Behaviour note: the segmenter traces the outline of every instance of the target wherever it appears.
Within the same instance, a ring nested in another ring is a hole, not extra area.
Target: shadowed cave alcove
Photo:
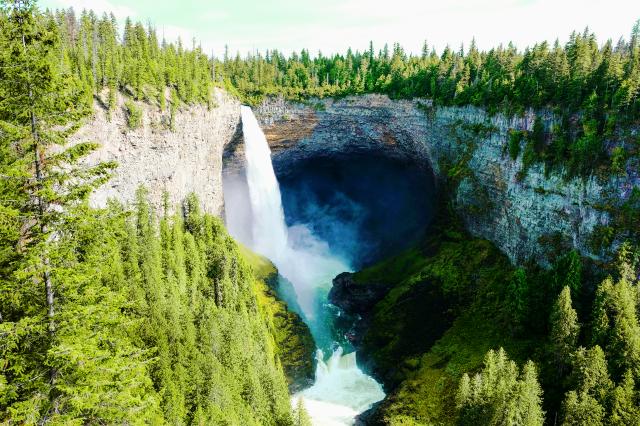
[[[420,240],[427,230],[435,209],[435,185],[433,175],[425,166],[408,161],[377,154],[361,153],[327,157],[319,156],[292,162],[274,161],[275,171],[280,184],[285,217],[288,227],[303,223],[317,237],[326,242],[333,253],[349,261],[354,269],[358,269],[399,252]]]

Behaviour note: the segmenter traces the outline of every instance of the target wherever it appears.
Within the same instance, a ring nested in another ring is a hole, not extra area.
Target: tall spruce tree
[[[457,423],[463,425],[474,425],[478,424],[495,425],[505,425],[509,424],[533,426],[544,424],[544,412],[542,408],[542,392],[537,380],[537,372],[534,364],[529,361],[520,374],[516,363],[508,359],[504,350],[501,348],[497,351],[490,350],[486,355],[483,369],[472,378],[465,373],[461,379],[456,397]]]
[[[574,391],[569,391],[563,403],[563,416],[562,425],[567,426],[582,426],[586,425],[595,426],[604,425],[604,420],[605,412],[603,407],[593,397],[586,393],[578,393]]]
[[[640,377],[640,325],[638,321],[636,308],[637,304],[636,298],[637,292],[624,277],[614,283],[613,279],[609,277],[600,284],[596,292],[592,315],[592,342],[604,348],[614,380],[618,381],[627,370],[631,370],[636,377]]]
[[[638,404],[638,396],[635,387],[635,382],[632,371],[626,371],[620,384],[613,390],[611,398],[611,411],[608,419],[608,423],[615,426],[632,425],[636,426],[640,424],[640,407]]]
[[[604,352],[600,347],[596,345],[588,350],[584,348],[579,348],[574,355],[572,364],[573,368],[572,373],[572,380],[576,389],[581,393],[585,393],[595,398],[598,403],[603,406],[607,406],[607,399],[612,388],[613,384],[609,377],[607,361]]]
[[[526,273],[523,268],[519,268],[514,272],[506,290],[505,310],[510,321],[510,327],[512,334],[517,334],[523,329],[529,309],[529,288]]]
[[[2,187],[3,191],[11,189],[10,226],[18,227],[13,232],[16,254],[2,270],[2,293],[12,296],[2,298],[0,310],[4,312],[2,326],[7,328],[2,356],[9,397],[7,403],[12,405],[12,416],[22,421],[59,416],[62,410],[65,383],[57,377],[61,366],[55,359],[55,351],[66,331],[58,326],[65,316],[57,294],[64,295],[68,289],[64,274],[64,226],[69,210],[86,197],[91,189],[106,179],[113,164],[101,164],[92,168],[78,167],[78,160],[95,148],[95,144],[82,142],[66,148],[66,138],[73,133],[88,112],[80,101],[84,93],[59,56],[57,27],[38,13],[33,0],[2,1],[0,21],[0,124],[3,149],[10,154],[2,159],[6,180],[13,183]]]
[[[572,306],[570,288],[565,285],[553,307],[550,319],[550,338],[552,350],[554,354],[557,367],[560,374],[564,374],[569,364],[571,357],[576,349],[580,330],[577,313]]]

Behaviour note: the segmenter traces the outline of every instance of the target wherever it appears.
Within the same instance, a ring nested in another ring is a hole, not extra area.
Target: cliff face
[[[634,186],[640,186],[640,177],[636,175],[599,181],[595,178],[565,180],[554,174],[546,178],[542,165],[534,165],[521,181],[516,177],[523,166],[521,156],[513,162],[506,152],[509,130],[531,130],[535,116],[530,113],[522,117],[488,116],[483,110],[471,107],[433,107],[425,100],[392,100],[382,95],[366,95],[338,99],[315,100],[302,104],[272,98],[266,101],[255,111],[273,150],[275,167],[286,172],[287,164],[310,157],[347,155],[370,151],[421,164],[431,169],[436,177],[454,176],[455,183],[450,196],[468,228],[474,235],[491,240],[515,261],[533,258],[544,263],[545,244],[558,243],[577,248],[581,253],[596,258],[601,255],[590,247],[591,234],[596,226],[608,224],[612,219],[602,207],[622,202]],[[91,195],[91,205],[103,207],[110,196],[126,202],[132,201],[139,185],[146,184],[153,205],[161,209],[163,192],[168,190],[170,206],[176,206],[190,191],[197,194],[207,212],[222,215],[224,207],[222,185],[223,150],[227,169],[243,168],[243,143],[240,128],[240,103],[220,90],[215,90],[215,107],[185,106],[176,115],[174,132],[168,129],[168,113],[161,113],[157,107],[141,103],[144,124],[134,131],[128,128],[122,102],[109,119],[104,108],[96,108],[95,117],[74,136],[74,140],[96,141],[102,146],[87,158],[89,165],[101,161],[116,161],[119,165],[114,177]],[[547,128],[553,124],[554,116],[543,116]]]
[[[522,168],[522,154],[514,161],[507,154],[509,130],[532,130],[535,117],[532,112],[521,117],[489,116],[483,110],[471,107],[433,107],[425,100],[392,100],[382,95],[365,95],[337,100],[329,99],[312,101],[304,104],[287,102],[280,99],[270,99],[255,110],[272,147],[275,167],[285,171],[288,163],[309,157],[346,155],[361,151],[375,151],[422,164],[430,168],[438,178],[448,175],[454,183],[450,197],[471,233],[492,241],[516,263],[532,258],[544,264],[550,244],[576,248],[584,255],[599,258],[600,254],[591,248],[591,236],[596,226],[608,224],[611,219],[602,206],[622,202],[632,186],[640,186],[640,178],[636,176],[599,181],[595,178],[566,180],[553,174],[546,178],[542,164],[532,166],[523,180],[516,177]],[[548,114],[542,117],[548,129],[554,122],[554,116]]]
[[[225,145],[231,141],[236,133],[240,120],[240,103],[220,90],[215,90],[214,95],[214,105],[210,108],[204,105],[184,106],[176,113],[174,131],[168,129],[169,112],[161,113],[158,107],[143,103],[138,104],[143,111],[142,126],[134,131],[128,128],[122,100],[109,119],[105,110],[97,105],[93,120],[78,131],[73,140],[82,141],[93,141],[100,144],[100,148],[86,159],[88,165],[103,161],[117,161],[118,167],[112,179],[91,194],[90,203],[94,206],[104,206],[110,197],[126,202],[134,200],[136,190],[142,183],[147,187],[152,205],[156,208],[162,208],[162,195],[165,190],[169,193],[169,203],[172,208],[178,205],[192,191],[198,196],[205,211],[219,216],[223,214],[222,169],[222,153]]]

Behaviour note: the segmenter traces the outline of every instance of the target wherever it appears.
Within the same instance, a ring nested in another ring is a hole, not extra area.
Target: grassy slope
[[[355,280],[365,286],[369,282],[387,282],[395,285],[384,299],[375,306],[370,326],[364,338],[363,349],[375,372],[394,388],[375,416],[378,421],[388,424],[454,424],[454,398],[461,373],[479,368],[486,353],[491,348],[504,347],[514,360],[523,362],[535,347],[536,341],[510,338],[501,308],[505,287],[514,271],[508,260],[488,241],[473,238],[450,229],[437,231],[423,247],[415,248],[356,274]]]
[[[313,379],[315,368],[314,364],[315,344],[308,327],[296,313],[288,309],[287,304],[276,296],[275,292],[269,284],[272,280],[277,279],[277,269],[269,260],[253,252],[244,246],[239,244],[241,254],[251,267],[257,279],[253,282],[257,296],[258,304],[268,320],[269,329],[275,340],[277,353],[280,359],[291,391],[296,391]]]

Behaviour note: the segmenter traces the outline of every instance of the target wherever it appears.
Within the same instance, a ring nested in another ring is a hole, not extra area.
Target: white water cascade
[[[287,228],[285,221],[279,186],[272,165],[268,143],[251,109],[242,105],[241,110],[247,167],[246,171],[252,219],[251,240],[249,244],[254,251],[270,259],[277,267],[281,275],[291,282],[295,290],[299,305],[308,321],[316,320],[318,301],[319,290],[330,288],[332,279],[339,273],[351,269],[342,260],[331,255],[328,245],[314,236],[305,226],[299,225]],[[357,368],[355,352],[344,355],[342,348],[338,348],[326,361],[321,350],[317,351],[317,361],[316,380],[314,385],[294,396],[293,402],[302,397],[315,426],[353,425],[354,417],[385,396],[381,385]],[[231,210],[226,215],[234,214]]]

